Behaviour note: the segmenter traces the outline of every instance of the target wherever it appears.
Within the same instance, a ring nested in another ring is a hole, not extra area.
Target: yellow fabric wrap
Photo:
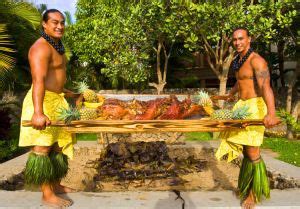
[[[57,142],[58,146],[62,148],[62,152],[66,155],[71,159],[73,159],[73,144],[75,141],[73,142],[71,133],[64,130],[60,127],[49,126],[44,130],[37,130],[30,127],[25,127],[21,126],[20,131],[19,146],[51,146]],[[61,108],[69,108],[68,104],[64,97],[63,93],[59,94],[46,90],[43,103],[43,110],[45,115],[51,120],[58,120],[59,112]],[[25,97],[23,103],[21,120],[31,120],[32,116],[34,112],[34,108],[32,98],[32,89],[30,89]]]
[[[216,157],[219,161],[224,155],[228,154],[227,162],[229,162],[238,157],[243,151],[243,145],[252,146],[260,146],[263,141],[265,126],[246,126],[245,130],[237,131],[229,131],[221,132],[218,139],[221,139],[221,143],[216,153]],[[258,97],[245,100],[240,100],[234,105],[233,110],[242,106],[247,105],[251,114],[245,119],[263,119],[267,112],[267,108],[265,103],[262,97]]]

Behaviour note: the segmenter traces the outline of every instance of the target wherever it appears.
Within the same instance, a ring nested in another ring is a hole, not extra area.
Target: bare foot
[[[74,203],[70,200],[67,200],[57,196],[53,194],[53,195],[45,197],[46,196],[43,196],[42,201],[44,205],[56,208],[63,208],[71,206]]]
[[[248,196],[242,203],[242,208],[245,209],[254,209],[255,207],[255,202],[254,197],[251,191]]]
[[[66,193],[72,193],[77,192],[77,190],[66,186],[64,186],[60,184],[56,184],[54,187],[54,189],[55,193],[59,194]]]

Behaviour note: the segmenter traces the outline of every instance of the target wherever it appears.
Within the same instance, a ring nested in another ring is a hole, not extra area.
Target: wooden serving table
[[[248,120],[213,120],[205,118],[200,119],[174,120],[102,120],[72,121],[71,123],[67,124],[61,121],[52,121],[50,126],[58,126],[63,128],[67,131],[73,133],[99,133],[103,132],[110,133],[130,133],[143,132],[147,133],[164,132],[211,132],[232,131],[241,130],[250,125],[263,125],[262,120],[254,120],[256,119]],[[31,121],[22,121],[22,126],[31,126]]]

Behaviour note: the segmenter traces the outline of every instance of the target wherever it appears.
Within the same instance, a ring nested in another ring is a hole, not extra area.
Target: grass
[[[206,132],[187,132],[189,133],[185,133],[185,138],[186,136],[185,140],[190,141],[207,141],[212,139],[213,138],[212,133]]]
[[[279,155],[278,159],[293,165],[300,167],[300,141],[294,141],[288,140],[285,138],[265,138],[263,143],[262,148],[268,148],[275,152],[277,152]]]
[[[270,149],[275,152],[279,154],[279,155],[278,159],[287,163],[300,167],[300,141],[292,141],[285,138],[265,138],[263,143],[262,148]],[[187,133],[185,134],[186,138],[186,140],[191,141],[204,141],[211,140],[214,138],[212,133],[204,132],[190,132],[192,133]]]
[[[96,141],[97,139],[97,134],[85,133],[81,133],[83,134],[76,134],[76,139],[79,141]]]

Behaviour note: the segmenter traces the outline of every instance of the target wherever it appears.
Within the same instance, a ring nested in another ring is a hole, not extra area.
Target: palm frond
[[[0,24],[0,72],[3,71],[7,71],[11,69],[13,67],[15,63],[15,59],[12,57],[8,55],[3,53],[4,52],[15,52],[15,50],[6,46],[11,45],[12,45],[12,42],[9,40],[10,36],[6,34],[5,35],[6,29],[6,25],[4,24]]]
[[[4,71],[2,70],[6,71],[10,70],[14,65],[15,64],[15,60],[14,58],[10,56],[0,52],[0,71]]]
[[[38,11],[42,14],[46,9],[47,11],[47,4],[39,4],[37,7]]]
[[[0,70],[0,93],[2,93],[2,91],[10,88],[11,73],[11,69],[9,70]]]
[[[32,26],[35,30],[40,24],[41,16],[38,10],[28,2],[16,2],[9,4],[9,6],[3,11],[1,11],[1,13],[13,15],[16,15],[21,18],[28,21]]]
[[[68,26],[73,24],[73,22],[71,14],[69,11],[64,11],[65,16],[66,20],[66,22]]]

